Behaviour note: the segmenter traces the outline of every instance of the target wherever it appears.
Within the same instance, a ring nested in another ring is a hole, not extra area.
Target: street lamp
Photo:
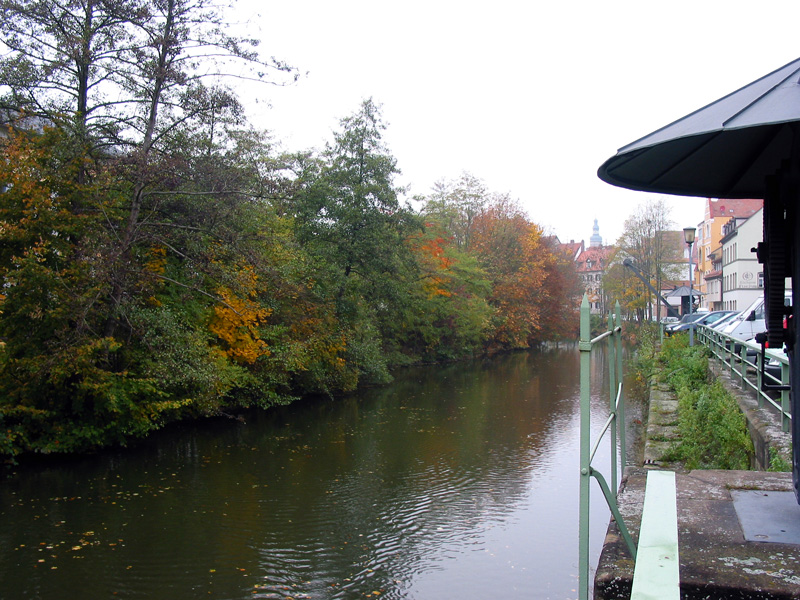
[[[689,321],[690,346],[694,346],[694,328],[692,324],[691,318],[693,302],[693,277],[692,270],[693,266],[692,255],[692,246],[695,240],[696,229],[693,227],[688,227],[683,229],[684,239],[689,248],[689,278],[690,284],[689,307],[690,323]]]

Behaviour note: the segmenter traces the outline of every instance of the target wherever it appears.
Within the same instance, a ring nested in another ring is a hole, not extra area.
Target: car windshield
[[[708,315],[708,313],[694,313],[690,314],[685,314],[681,319],[680,323],[687,323],[696,321]]]
[[[731,313],[723,312],[717,313],[710,313],[704,321],[705,324],[711,324],[725,317]]]
[[[711,325],[712,328],[717,329],[729,323],[738,317],[738,313],[730,313],[725,315],[720,319]]]

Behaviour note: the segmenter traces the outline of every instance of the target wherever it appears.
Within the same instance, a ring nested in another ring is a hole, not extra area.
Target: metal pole
[[[616,395],[616,361],[614,340],[615,336],[613,334],[608,340],[607,348],[608,364],[609,392],[609,414],[613,417],[611,422],[610,429],[611,457],[611,488],[616,499],[617,489],[617,440]],[[614,322],[612,312],[608,313],[608,331],[614,331]]]
[[[796,499],[800,505],[800,330],[800,240],[791,234],[798,231],[800,224],[800,212],[797,208],[797,197],[793,197],[785,199],[785,205],[789,208],[787,216],[787,224],[789,228],[789,256],[791,268],[792,284],[792,300],[794,311],[791,317],[794,326],[790,328],[791,334],[786,344],[788,352],[789,364],[789,383],[791,387],[789,398],[792,414],[791,428],[792,434],[792,462],[793,486]],[[781,421],[785,425],[787,420],[785,411]],[[799,140],[795,133],[795,148]],[[782,367],[782,382],[785,381]]]
[[[689,274],[690,287],[689,304],[689,311],[690,319],[689,324],[690,342],[690,346],[694,346],[694,327],[691,318],[693,306],[693,273],[692,242],[688,242],[689,250],[689,267],[690,265]]]
[[[623,388],[620,396],[620,400],[617,412],[617,417],[620,423],[619,433],[620,447],[620,464],[623,476],[624,474],[627,462],[626,451],[625,409],[624,388]],[[616,368],[618,387],[623,380],[622,334],[622,330],[614,336],[613,340],[616,347],[615,354],[617,362],[617,370]],[[618,300],[615,305],[616,326],[621,327],[622,323],[621,316],[621,307]]]
[[[590,385],[591,361],[590,312],[587,295],[584,294],[580,309],[580,340],[579,344],[580,358],[580,496],[579,519],[579,600],[588,600],[589,594],[589,501],[591,469],[590,464],[591,441],[590,420]]]

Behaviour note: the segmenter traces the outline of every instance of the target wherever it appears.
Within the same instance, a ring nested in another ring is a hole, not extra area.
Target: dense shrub
[[[682,461],[688,469],[749,469],[753,448],[744,417],[732,395],[717,381],[713,381],[709,375],[707,350],[702,346],[688,347],[687,336],[681,335],[665,340],[657,360],[661,373],[661,377],[678,396],[678,420],[680,439],[673,451],[671,458]]]

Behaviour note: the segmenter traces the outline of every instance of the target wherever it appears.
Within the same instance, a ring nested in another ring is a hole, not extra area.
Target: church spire
[[[599,233],[599,228],[598,221],[595,217],[593,228],[593,233],[590,239],[590,247],[602,247],[602,238]]]

